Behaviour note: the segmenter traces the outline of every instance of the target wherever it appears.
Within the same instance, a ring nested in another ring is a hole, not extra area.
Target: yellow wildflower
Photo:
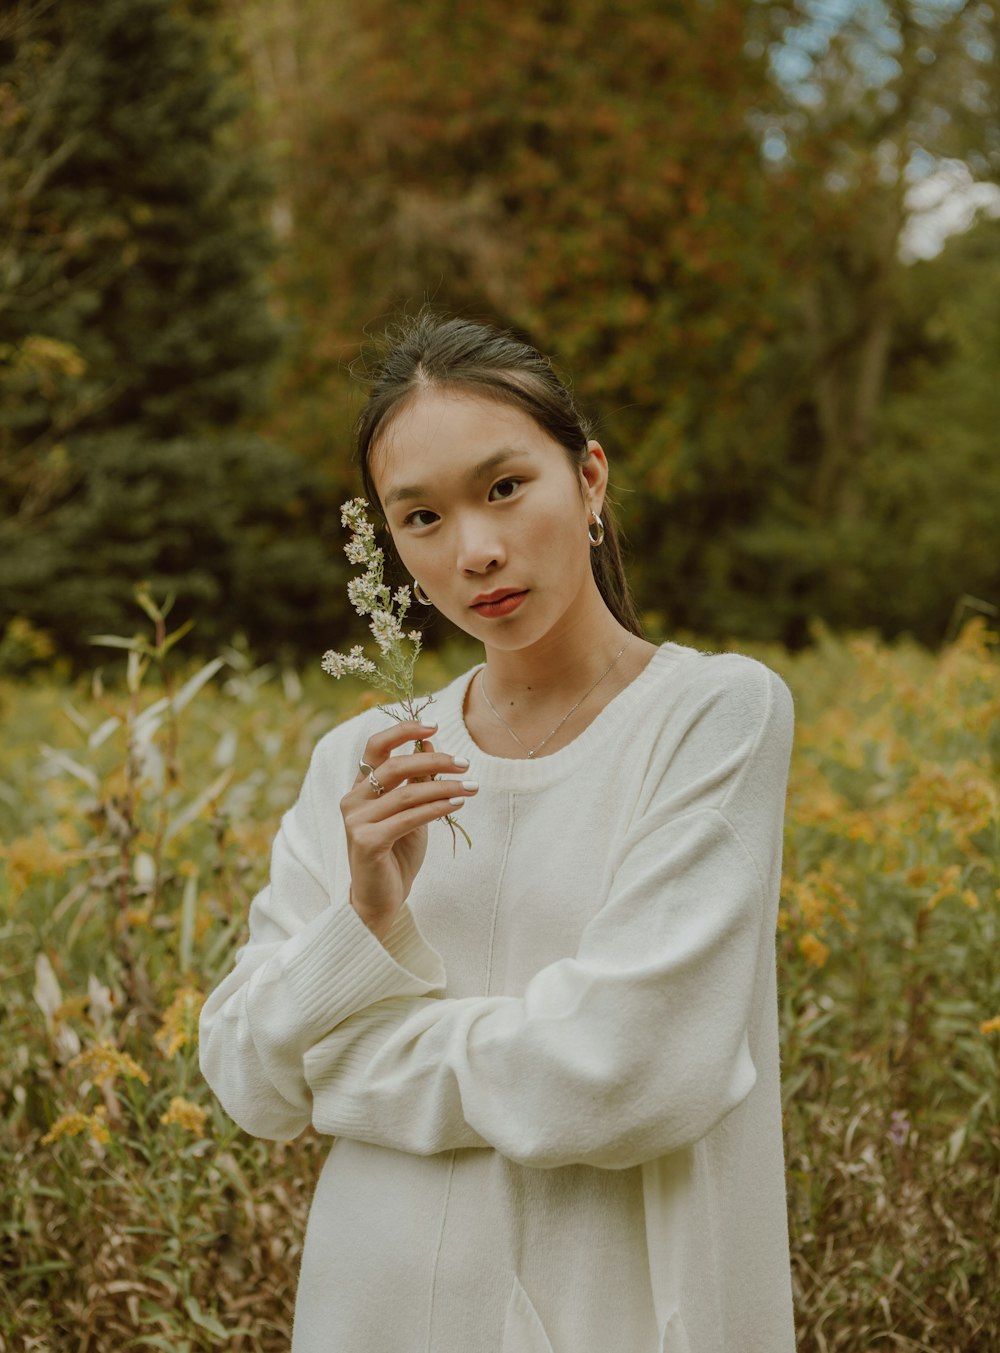
[[[877,838],[875,825],[868,813],[859,813],[845,819],[845,836],[850,840],[863,842],[869,844],[874,844]]]
[[[104,1120],[107,1109],[103,1106],[98,1106],[91,1115],[78,1112],[67,1113],[59,1118],[41,1140],[44,1145],[52,1144],[63,1137],[74,1136],[88,1132],[93,1140],[106,1145],[110,1140],[110,1134]]]
[[[62,819],[53,826],[52,835],[65,849],[73,851],[79,850],[82,845],[81,839],[76,825],[68,819]]]
[[[795,893],[805,925],[811,928],[817,926],[823,918],[827,909],[826,900],[821,893],[813,888],[811,879],[806,879],[795,889]]]
[[[938,888],[927,902],[928,911],[935,909],[939,902],[947,898],[960,895],[957,883],[961,870],[960,864],[953,864],[948,866],[942,871],[940,884]]]
[[[90,995],[79,995],[63,1001],[52,1013],[52,1021],[57,1024],[68,1020],[82,1017],[90,1003]]]
[[[169,1109],[160,1117],[160,1122],[165,1125],[174,1124],[186,1130],[199,1137],[204,1136],[204,1127],[208,1114],[207,1110],[181,1097],[173,1097],[170,1102]]]
[[[799,938],[798,945],[800,951],[808,963],[817,968],[822,968],[826,963],[830,953],[829,946],[813,934],[807,933]]]
[[[154,1037],[166,1057],[170,1058],[183,1048],[197,1043],[198,1021],[200,1012],[206,997],[195,988],[183,987],[175,995],[171,1003],[163,1013],[161,1026]]]
[[[976,910],[979,906],[979,899],[977,895],[972,889],[966,888],[961,895],[961,899],[969,909]]]
[[[985,1035],[996,1032],[1000,1032],[1000,1014],[982,1022],[979,1027],[980,1033]]]
[[[16,839],[8,846],[0,847],[0,858],[5,860],[8,883],[12,897],[17,898],[23,894],[36,876],[58,877],[65,872],[68,862],[63,852],[54,847],[42,827],[36,827],[29,835]]]
[[[149,1083],[149,1074],[129,1055],[105,1040],[77,1055],[68,1065],[72,1068],[81,1067],[88,1071],[95,1084],[99,1086],[109,1082],[119,1075],[140,1080],[144,1085]]]

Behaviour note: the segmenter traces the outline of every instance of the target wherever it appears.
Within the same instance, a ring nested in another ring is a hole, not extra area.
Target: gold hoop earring
[[[588,523],[587,532],[589,541],[592,548],[597,548],[603,543],[605,536],[605,529],[600,517],[597,513],[593,513],[593,523]],[[591,528],[596,523],[597,531],[596,535],[592,533]]]
[[[430,606],[433,604],[428,596],[423,591],[419,583],[414,579],[413,586],[413,592],[418,602],[425,606]]]

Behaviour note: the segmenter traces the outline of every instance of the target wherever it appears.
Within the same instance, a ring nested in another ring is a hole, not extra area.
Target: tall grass
[[[108,675],[71,688],[53,684],[0,686],[0,713],[6,727],[0,797],[4,880],[0,903],[0,1104],[0,1350],[285,1350],[308,1200],[325,1150],[315,1133],[282,1145],[252,1141],[226,1120],[198,1075],[195,1040],[200,999],[232,961],[252,895],[266,878],[270,840],[321,732],[371,698],[316,677],[259,668],[235,649],[196,670],[185,664],[160,610],[147,598],[151,637],[115,640]],[[844,642],[818,630],[814,647],[793,658],[779,649],[755,650],[786,677],[797,698],[798,730],[790,784],[779,948],[790,1219],[801,1350],[899,1350],[974,1353],[1000,1347],[1000,1152],[998,915],[1000,911],[1000,669],[989,632],[975,621],[940,655],[860,637]],[[424,664],[426,685],[438,685],[470,660],[467,652]]]

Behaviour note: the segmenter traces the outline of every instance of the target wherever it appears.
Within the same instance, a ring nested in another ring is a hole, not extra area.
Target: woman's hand
[[[474,782],[432,778],[439,775],[467,770],[469,762],[434,751],[425,738],[437,727],[407,720],[369,738],[361,760],[374,769],[374,777],[384,790],[380,795],[371,784],[367,771],[361,770],[354,785],[341,800],[351,873],[351,904],[377,937],[384,938],[407,896],[426,853],[428,823],[455,813],[478,788]],[[393,750],[412,740],[423,748],[412,753],[392,755]]]

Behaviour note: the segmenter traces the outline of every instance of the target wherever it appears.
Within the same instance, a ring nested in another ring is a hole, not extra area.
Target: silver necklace
[[[634,635],[630,634],[609,665],[593,684],[576,702],[553,729],[539,742],[530,748],[521,740],[490,700],[485,685],[485,670],[481,684],[482,694],[489,708],[511,736],[526,753],[529,759],[534,757],[535,753],[553,737],[582,703],[610,673],[624,653]]]

